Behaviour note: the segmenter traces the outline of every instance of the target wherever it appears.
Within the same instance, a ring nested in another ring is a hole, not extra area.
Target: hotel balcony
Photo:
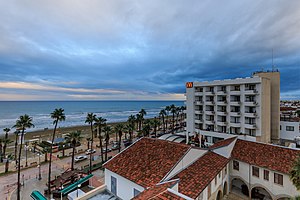
[[[240,127],[242,125],[240,124],[242,123],[238,122],[231,121],[230,123],[230,127]]]
[[[222,91],[224,90],[219,90],[218,92],[217,90],[217,95],[226,95],[227,93],[227,91],[226,90]]]
[[[203,111],[201,110],[197,110],[196,109],[195,114],[203,114]]]
[[[215,92],[213,91],[205,91],[205,95],[215,95]]]
[[[255,89],[251,90],[253,89],[245,89],[244,92],[244,94],[248,95],[249,94],[254,94],[252,95],[258,94],[258,91]]]
[[[228,123],[229,122],[223,121],[217,121],[217,125],[222,126],[226,126]]]
[[[240,116],[242,114],[238,111],[239,112],[233,111],[231,111],[230,114],[232,116]]]
[[[226,100],[224,101],[217,101],[217,105],[227,105],[228,102]]]
[[[215,113],[215,111],[205,111],[205,114],[208,115],[214,115]]]
[[[245,112],[244,115],[245,117],[249,117],[253,118],[257,117],[257,113],[251,112],[253,113],[247,112]]]
[[[256,129],[257,127],[255,123],[253,124],[249,124],[245,123],[244,127],[250,129]]]
[[[203,92],[195,92],[195,96],[202,96],[203,94]]]
[[[214,125],[215,123],[215,121],[211,120],[206,120],[206,122],[205,123],[209,125]]]
[[[206,103],[205,101],[206,105],[215,105],[215,102],[213,101],[206,101]]]
[[[195,119],[195,123],[199,123],[197,124],[203,123],[203,120],[201,119]]]
[[[229,114],[225,111],[217,111],[217,115],[227,116],[225,115]]]
[[[245,101],[244,104],[246,106],[258,106],[258,102],[254,101]]]
[[[241,93],[241,91],[239,90],[231,90],[230,93],[230,95],[240,95]]]
[[[195,104],[198,105],[203,105],[203,101],[195,101]]]
[[[237,106],[241,105],[241,101],[230,101],[230,105],[234,105]]]

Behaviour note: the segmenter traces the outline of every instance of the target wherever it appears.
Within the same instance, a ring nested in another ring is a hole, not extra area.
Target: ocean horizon
[[[4,128],[12,128],[19,116],[26,114],[33,118],[33,123],[35,127],[28,130],[29,132],[38,130],[42,130],[45,128],[53,129],[53,119],[50,118],[50,113],[56,108],[62,108],[65,110],[66,120],[59,123],[59,127],[67,127],[85,125],[85,120],[87,113],[93,112],[98,117],[102,117],[107,119],[107,122],[119,122],[127,120],[128,116],[137,114],[142,108],[146,110],[147,114],[144,118],[151,118],[157,116],[160,110],[171,104],[178,106],[184,105],[184,101],[176,100],[171,101],[165,100],[95,100],[75,101],[64,100],[60,101],[0,101],[0,134]]]

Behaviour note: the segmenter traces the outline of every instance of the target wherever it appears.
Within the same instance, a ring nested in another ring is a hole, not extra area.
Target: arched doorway
[[[216,200],[221,200],[222,196],[222,194],[220,190],[219,189]]]
[[[228,191],[227,181],[226,183],[225,181],[223,188],[223,195],[227,195]]]
[[[239,178],[234,178],[231,183],[231,191],[238,194],[242,195],[249,196],[249,190],[247,185],[244,181]]]
[[[253,189],[252,187],[251,193],[251,197],[252,199],[265,200],[272,200],[272,196],[269,194],[270,193],[263,188],[261,187],[254,187]]]

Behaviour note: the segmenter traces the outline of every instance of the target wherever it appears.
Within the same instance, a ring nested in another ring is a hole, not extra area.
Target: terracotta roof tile
[[[237,137],[233,137],[231,138],[230,138],[216,142],[216,143],[209,147],[209,149],[213,149],[221,147],[227,146],[233,142]]]
[[[146,138],[142,138],[130,147],[116,156],[104,165],[104,167],[111,171],[120,175],[146,188],[154,185],[160,182],[162,179],[172,168],[188,150],[190,146],[173,142],[157,139]]]
[[[297,108],[291,107],[280,107],[280,111],[292,111],[297,110]]]
[[[167,190],[166,190],[162,193],[161,193],[153,198],[150,199],[152,200],[185,200],[185,198],[183,198]]]
[[[198,159],[198,160],[188,167],[175,176],[174,178],[178,178],[180,179],[179,184],[179,192],[183,194],[192,198],[195,198],[199,196],[199,195],[207,186],[217,175],[226,165],[229,161],[230,160],[213,152],[209,151],[208,152]]]
[[[300,152],[299,150],[290,149],[273,145],[247,141],[242,140],[238,139],[236,142],[232,152],[232,158],[254,165],[267,168],[276,171],[284,173],[288,173],[293,165],[293,163],[299,154]]]
[[[157,199],[154,197],[158,197],[162,195],[162,193],[168,192],[167,191],[167,189],[174,186],[178,181],[179,180],[173,180],[175,181],[170,181],[165,183],[159,184],[156,185],[150,188],[145,190],[142,192],[137,196],[132,199],[137,200],[153,199]]]

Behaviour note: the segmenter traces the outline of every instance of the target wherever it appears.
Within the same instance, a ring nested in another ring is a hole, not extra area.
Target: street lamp
[[[42,179],[41,174],[41,169],[40,156],[41,156],[39,152],[38,154],[39,160],[39,166],[38,164],[39,171],[39,175],[38,180],[41,180]]]
[[[63,185],[61,185],[61,200],[62,200],[63,196],[62,190],[64,189]]]
[[[65,144],[62,145],[63,149],[63,158],[65,155]]]
[[[81,186],[81,184],[78,184],[77,193],[77,198],[78,196],[78,191]]]
[[[27,158],[27,152],[29,147],[28,144],[25,144],[25,156],[26,160],[25,167],[29,166],[28,165]]]

